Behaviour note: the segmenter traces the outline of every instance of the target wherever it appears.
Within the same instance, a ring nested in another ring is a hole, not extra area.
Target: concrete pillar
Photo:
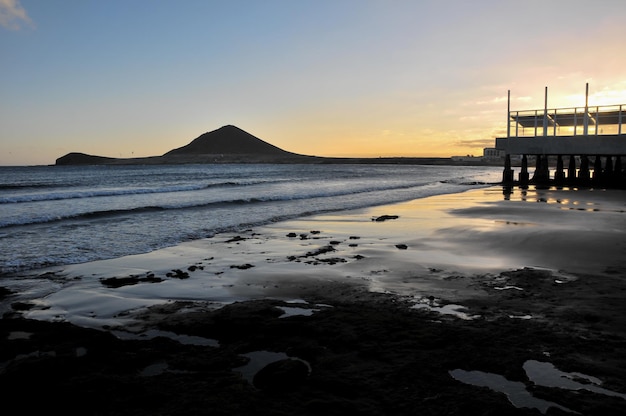
[[[603,175],[603,182],[608,186],[613,186],[615,181],[614,180],[613,164],[611,156],[607,156],[604,170]]]
[[[528,163],[527,156],[523,155],[521,163],[521,170],[519,174],[519,185],[522,186],[527,186],[529,182]]]
[[[557,158],[557,165],[554,180],[555,178],[555,183],[559,185],[563,184],[565,181],[565,175],[564,171],[562,155],[558,155]]]
[[[503,173],[503,178],[502,182],[505,184],[511,184],[513,183],[514,173],[512,169],[511,168],[511,162],[510,155],[506,153],[505,160],[505,165]]]
[[[621,177],[622,173],[623,175],[622,168],[621,156],[617,156],[614,168],[614,175],[618,177]]]
[[[576,178],[576,163],[575,156],[571,154],[569,161],[568,171],[567,176],[568,182],[572,183],[575,182]]]
[[[581,158],[581,163],[578,178],[582,185],[588,185],[590,180],[589,161],[587,155],[582,155]]]
[[[607,177],[612,176],[613,172],[613,165],[612,158],[611,156],[607,156],[604,173]]]
[[[546,156],[540,155],[536,155],[536,169],[533,176],[532,181],[536,184],[546,184],[549,182],[549,178],[548,161]]]
[[[602,163],[600,155],[596,155],[594,163],[594,170],[592,178],[592,181],[594,185],[598,185],[601,183],[603,175],[602,168]]]

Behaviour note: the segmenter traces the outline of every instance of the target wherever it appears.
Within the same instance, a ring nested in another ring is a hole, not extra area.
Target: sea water
[[[0,276],[28,271],[47,266],[79,263],[147,252],[189,240],[209,237],[220,232],[241,230],[278,221],[326,212],[360,208],[410,200],[487,186],[500,181],[501,167],[428,166],[424,165],[310,164],[218,164],[210,165],[105,166],[58,166],[0,167]]]

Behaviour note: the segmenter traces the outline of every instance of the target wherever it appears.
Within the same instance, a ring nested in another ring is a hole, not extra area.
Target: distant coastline
[[[268,143],[254,136],[235,126],[229,125],[203,134],[187,145],[170,151],[160,156],[154,156],[134,158],[117,158],[92,155],[79,152],[71,152],[57,159],[54,165],[61,166],[86,165],[148,165],[171,164],[209,164],[232,163],[265,163],[288,164],[389,164],[483,166],[498,166],[502,163],[498,161],[486,161],[479,158],[475,160],[455,160],[451,158],[435,157],[374,157],[370,158],[326,157],[303,155],[286,151]]]
[[[78,165],[148,165],[171,164],[215,164],[238,163],[261,164],[265,163],[288,164],[395,164],[418,165],[447,165],[470,166],[500,166],[502,162],[486,161],[477,158],[473,160],[455,160],[451,158],[419,157],[385,157],[369,158],[327,157],[298,155],[291,157],[273,157],[264,155],[248,154],[227,154],[221,155],[205,154],[178,156],[159,156],[135,158],[114,158],[90,155],[82,153],[71,153],[56,160],[56,166]]]

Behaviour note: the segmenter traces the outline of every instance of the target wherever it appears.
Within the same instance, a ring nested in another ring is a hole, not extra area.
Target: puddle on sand
[[[626,394],[616,392],[600,387],[602,381],[595,377],[590,376],[575,372],[573,373],[568,373],[560,371],[552,363],[529,360],[524,363],[523,367],[530,381],[537,385],[545,387],[553,387],[572,390],[586,390],[592,392],[609,396],[620,397],[626,401]]]
[[[266,366],[274,362],[289,359],[301,361],[306,365],[310,374],[311,370],[311,366],[307,361],[294,357],[289,357],[286,353],[266,351],[262,350],[263,351],[256,351],[240,355],[248,358],[249,362],[243,366],[237,367],[232,370],[241,373],[243,378],[253,385],[254,376],[262,369]]]
[[[158,337],[163,337],[171,339],[185,345],[209,346],[214,347],[219,347],[219,342],[214,339],[205,338],[197,336],[193,336],[181,334],[177,334],[173,332],[152,329],[147,331],[139,333],[134,333],[123,331],[111,331],[119,339],[127,340],[131,339],[136,340],[149,340]]]
[[[9,333],[7,339],[10,340],[23,340],[30,339],[30,338],[33,334],[33,333],[22,331],[14,331]]]
[[[457,369],[449,372],[452,377],[466,384],[484,387],[488,387],[492,390],[506,394],[510,402],[517,407],[523,407],[536,408],[545,414],[549,407],[555,407],[568,412],[578,413],[572,410],[555,403],[536,398],[527,390],[524,383],[511,381],[500,375],[478,371],[468,371]],[[533,360],[528,360],[522,365],[528,378],[533,384],[544,387],[557,388],[572,390],[585,390],[596,393],[626,399],[626,394],[612,391],[598,386],[603,383],[598,378],[575,372],[569,373],[558,370],[552,363]]]
[[[468,309],[465,306],[453,304],[448,304],[440,307],[436,300],[431,299],[427,298],[419,298],[416,304],[411,307],[411,309],[425,309],[445,315],[452,315],[464,320],[472,320],[480,317],[480,315],[470,315],[462,311]]]
[[[319,311],[323,308],[327,308],[332,307],[331,305],[321,304],[315,304],[313,308],[307,307],[306,306],[310,305],[307,301],[298,299],[297,300],[287,301],[286,303],[294,306],[278,306],[276,307],[284,312],[279,318],[285,318],[295,316],[310,316]]]
[[[315,312],[319,311],[321,309],[310,309],[306,308],[294,307],[278,306],[278,308],[284,312],[279,318],[283,318],[295,316],[311,316]]]
[[[497,392],[504,393],[513,406],[517,407],[534,408],[538,409],[541,413],[545,414],[550,407],[555,407],[567,412],[577,413],[556,403],[536,398],[531,393],[527,391],[524,383],[520,382],[511,381],[500,375],[478,371],[468,371],[457,369],[448,372],[453,378],[466,384],[482,387],[487,387]]]

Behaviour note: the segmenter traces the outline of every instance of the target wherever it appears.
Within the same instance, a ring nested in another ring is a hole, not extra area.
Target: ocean
[[[484,167],[412,165],[322,164],[285,165],[265,164],[121,166],[58,166],[0,167],[0,276],[12,275],[45,267],[86,262],[148,252],[190,240],[210,237],[220,232],[241,230],[278,221],[333,211],[362,208],[464,191],[473,188],[489,186],[500,181],[502,167]]]

